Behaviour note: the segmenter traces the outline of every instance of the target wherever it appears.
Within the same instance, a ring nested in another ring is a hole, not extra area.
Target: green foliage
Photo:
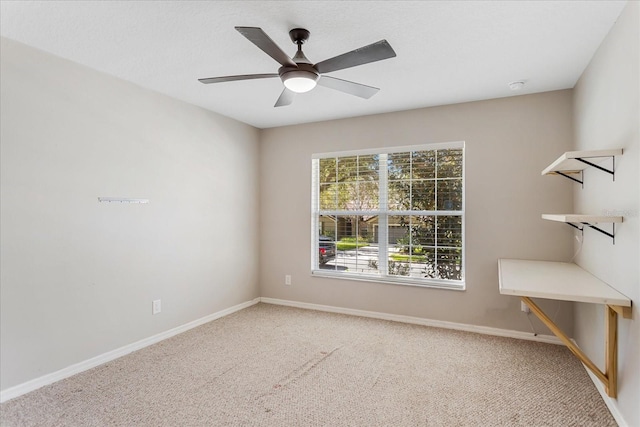
[[[408,263],[397,262],[393,260],[388,260],[388,269],[389,275],[409,276],[409,272],[410,268]],[[369,268],[378,270],[378,264],[376,259],[370,259],[368,263]]]
[[[409,235],[405,235],[407,236],[397,239],[397,245],[399,245],[400,252],[404,254],[415,255],[424,254],[424,248],[420,245],[415,243],[412,244],[411,240]],[[414,238],[414,242],[419,240]],[[414,237],[417,233],[413,232]]]
[[[398,262],[391,260],[389,260],[389,274],[392,275],[405,276],[409,276],[409,268],[410,270],[409,264],[405,263]]]
[[[371,237],[355,236],[344,236],[346,237],[342,237],[340,241],[343,242],[356,243],[356,242],[360,244],[365,243],[370,243]]]
[[[389,208],[396,210],[462,210],[462,149],[443,149],[389,154],[387,163],[388,175],[388,192]]]
[[[326,237],[327,237],[333,240],[335,239],[335,231],[333,230],[326,230],[320,235]]]
[[[422,272],[426,278],[453,280],[462,280],[462,253],[461,249],[438,249],[437,262],[427,263]]]
[[[368,245],[368,241],[360,237],[343,237],[336,245],[337,249],[341,251],[356,249],[356,248],[363,247]]]
[[[398,254],[392,254],[391,253],[390,258],[395,261],[400,261],[416,263],[423,263],[427,261],[427,257],[422,255],[418,255]]]
[[[347,210],[370,210],[378,208],[379,190],[378,186],[379,176],[379,155],[366,155],[364,156],[357,156],[321,159],[319,163],[320,193],[320,208],[328,210],[336,209]]]

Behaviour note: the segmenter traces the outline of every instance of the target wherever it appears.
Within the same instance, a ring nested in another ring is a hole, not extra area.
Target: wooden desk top
[[[499,285],[500,293],[505,295],[524,296],[538,298],[615,305],[627,307],[631,307],[631,300],[607,284],[573,263],[508,259],[498,259],[499,271]]]

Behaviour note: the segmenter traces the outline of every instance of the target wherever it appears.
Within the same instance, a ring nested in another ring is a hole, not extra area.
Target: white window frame
[[[311,217],[311,272],[313,277],[323,277],[424,287],[457,290],[466,290],[465,273],[466,258],[465,227],[465,190],[466,186],[465,171],[466,155],[464,141],[393,147],[312,154]],[[388,265],[387,261],[388,245],[387,225],[389,216],[403,216],[405,215],[431,215],[435,216],[452,215],[461,216],[462,226],[462,250],[461,280],[448,280],[402,276],[388,276]],[[447,211],[443,210],[425,211],[401,211],[389,210],[387,204],[387,162],[381,160],[391,153],[437,150],[444,149],[462,149],[462,207],[460,211]],[[352,272],[340,272],[318,268],[318,258],[319,216],[333,214],[349,216],[358,215],[378,215],[379,235],[378,233],[379,276]],[[379,209],[374,211],[364,211],[340,210],[323,211],[319,210],[319,159],[342,157],[372,155],[381,155],[379,174]],[[379,254],[386,254],[382,258]]]

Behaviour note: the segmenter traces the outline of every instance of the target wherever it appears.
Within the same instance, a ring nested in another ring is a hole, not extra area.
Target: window
[[[459,289],[464,289],[464,142],[457,142],[354,152],[315,154],[312,160],[312,271],[315,275]]]

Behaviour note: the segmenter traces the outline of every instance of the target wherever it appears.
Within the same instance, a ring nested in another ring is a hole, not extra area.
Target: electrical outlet
[[[528,305],[526,305],[522,300],[521,302],[521,311],[525,313],[530,313],[530,309]]]
[[[158,300],[154,300],[152,303],[152,313],[153,315],[157,314],[161,312],[161,301],[159,298]]]
[[[285,285],[291,285],[291,275],[285,275]]]

